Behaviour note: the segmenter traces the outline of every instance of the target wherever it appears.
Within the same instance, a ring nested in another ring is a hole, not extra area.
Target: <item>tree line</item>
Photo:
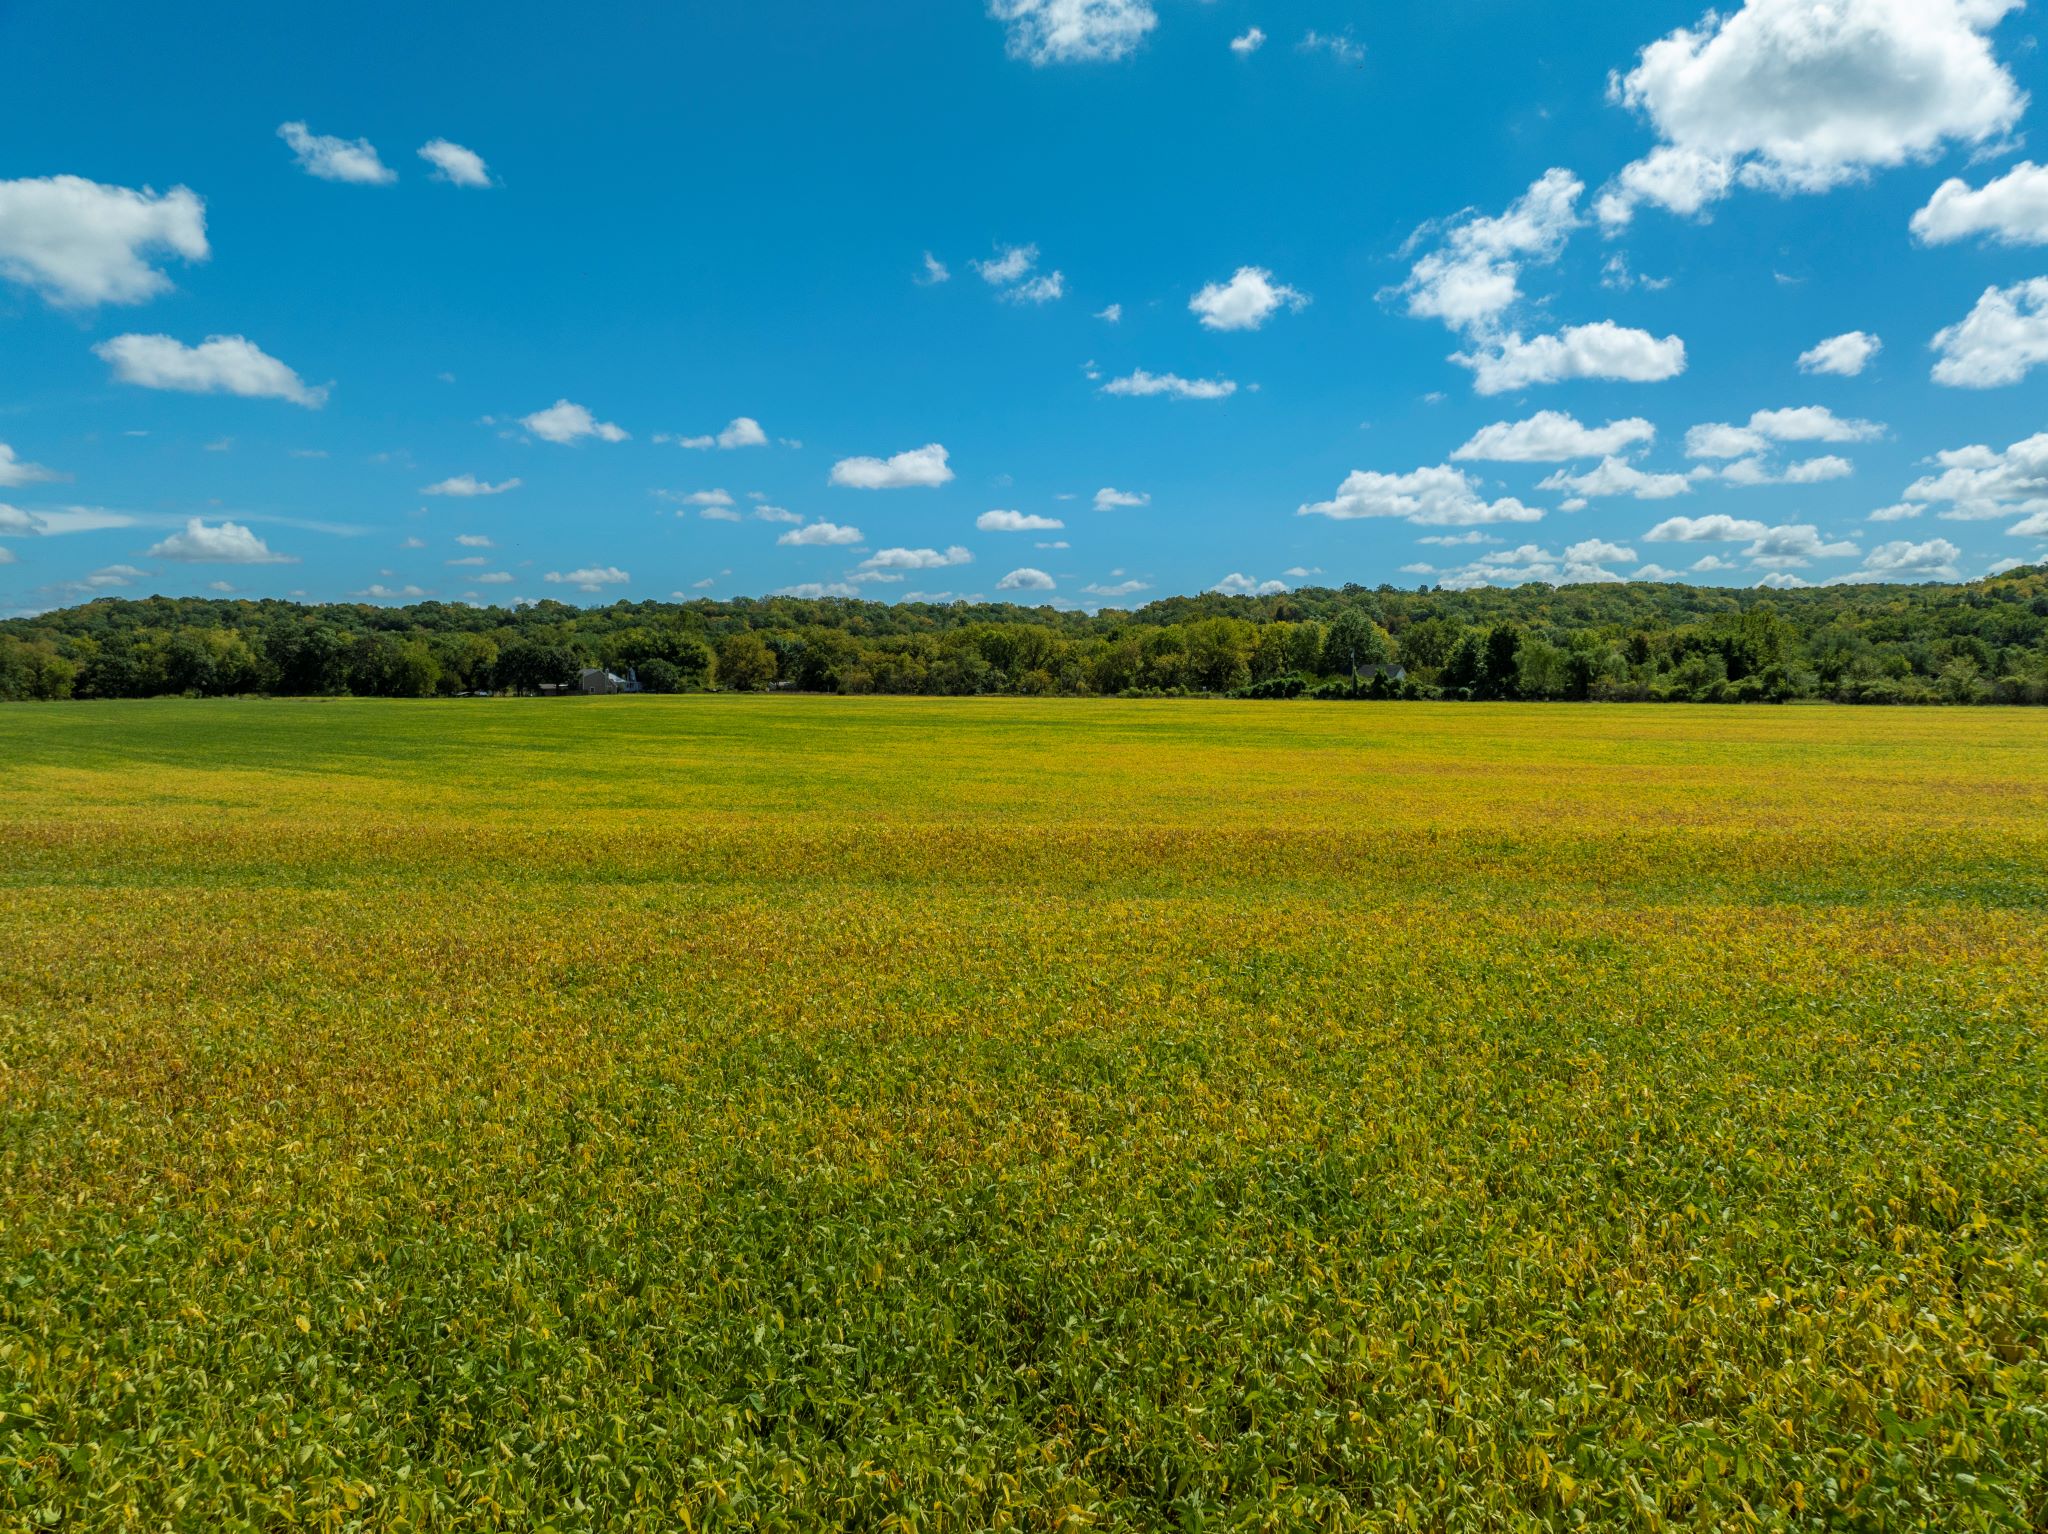
[[[487,607],[429,601],[403,607],[189,598],[107,599],[0,623],[0,700],[259,694],[416,697],[537,692],[595,666],[631,671],[653,693],[715,689],[965,696],[986,694],[1752,702],[1806,700],[1899,704],[2048,703],[2048,568],[2035,566],[1968,584],[1852,585],[1777,592],[1649,583],[1469,590],[1311,587],[1264,597],[1191,596],[1095,614],[1003,604],[931,604],[785,598]]]

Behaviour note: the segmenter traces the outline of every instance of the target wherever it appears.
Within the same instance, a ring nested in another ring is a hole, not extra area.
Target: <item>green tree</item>
[[[717,646],[716,678],[720,686],[729,691],[752,691],[764,689],[773,683],[777,674],[777,658],[761,636],[750,630],[726,635]]]

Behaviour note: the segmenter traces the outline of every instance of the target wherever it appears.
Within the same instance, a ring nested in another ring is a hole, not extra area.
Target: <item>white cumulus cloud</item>
[[[466,498],[499,495],[519,488],[523,481],[516,476],[495,484],[480,480],[469,474],[461,474],[422,488],[420,494]]]
[[[614,566],[582,568],[565,572],[549,572],[543,577],[549,584],[567,584],[586,592],[598,592],[607,586],[628,584],[631,579],[629,573]]]
[[[1681,213],[1696,213],[1738,184],[1784,192],[1817,192],[1896,166],[1930,159],[1954,144],[1977,145],[1999,140],[2017,123],[2027,98],[1993,53],[1989,33],[2020,0],[1749,0],[1735,9],[1707,14],[1644,48],[1634,68],[1611,81],[1613,99],[1644,116],[1663,142],[1652,155],[1623,171],[1598,201],[1598,213],[1611,226],[1626,223],[1639,203],[1649,200]]]
[[[1587,427],[1567,413],[1545,410],[1518,422],[1497,422],[1482,428],[1452,454],[1452,459],[1506,462],[1560,462],[1577,458],[1618,454],[1653,441],[1657,432],[1650,421],[1637,417],[1611,421],[1600,427]]]
[[[164,194],[101,184],[76,176],[0,181],[0,276],[30,288],[54,305],[73,308],[142,302],[171,288],[170,280],[153,263],[154,257],[169,255],[195,262],[209,259],[203,200],[181,185]]]
[[[861,562],[860,569],[872,571],[918,571],[944,568],[971,563],[972,553],[962,546],[954,545],[942,551],[930,548],[911,548],[901,547],[881,549]]]
[[[861,543],[863,535],[857,527],[837,524],[822,520],[793,529],[777,537],[777,545],[798,547],[851,545]]]
[[[1221,331],[1258,330],[1272,314],[1284,307],[1297,312],[1309,303],[1309,297],[1288,285],[1275,283],[1270,269],[1242,265],[1227,283],[1208,283],[1190,299],[1189,308],[1206,328]]]
[[[1620,458],[1609,456],[1593,469],[1576,475],[1560,470],[1543,480],[1538,488],[1565,491],[1578,497],[1595,498],[1627,495],[1640,500],[1666,499],[1691,492],[1692,484],[1685,475],[1671,473],[1650,473],[1639,469]]]
[[[466,147],[443,138],[435,138],[420,147],[417,155],[434,167],[433,178],[461,187],[486,188],[493,184],[486,164],[481,156]]]
[[[1008,53],[1035,65],[1118,60],[1135,50],[1158,23],[1150,0],[990,0],[988,15],[1006,25]]]
[[[1049,591],[1055,589],[1055,583],[1052,577],[1044,571],[1031,567],[1020,567],[1006,574],[997,584],[997,589],[1008,591],[1039,590]]]
[[[1475,392],[1488,395],[1577,378],[1652,383],[1678,376],[1686,367],[1685,343],[1675,335],[1658,338],[1644,330],[1602,321],[1524,339],[1518,332],[1489,339],[1470,352],[1454,354],[1451,360],[1473,371]]]
[[[1253,26],[1243,33],[1231,39],[1229,46],[1232,51],[1242,57],[1257,51],[1266,42],[1266,34],[1258,26]]]
[[[1673,517],[1657,524],[1644,535],[1649,542],[1730,542],[1752,540],[1762,537],[1768,530],[1767,525],[1759,521],[1737,518],[1724,514],[1717,513],[1699,517]]]
[[[1063,520],[1011,510],[994,509],[983,513],[976,520],[976,529],[987,532],[1016,532],[1061,530],[1065,526]]]
[[[1096,492],[1093,501],[1094,510],[1101,511],[1144,507],[1151,503],[1150,493],[1124,491],[1111,487],[1103,487]]]
[[[1231,572],[1209,588],[1209,592],[1233,596],[1260,596],[1284,593],[1289,589],[1284,581],[1272,579],[1261,581],[1237,572]]]
[[[303,120],[283,123],[276,132],[292,150],[301,168],[317,178],[339,182],[370,185],[391,183],[397,180],[396,173],[383,164],[376,149],[366,139],[349,140],[334,136],[312,134]]]
[[[1936,382],[1953,387],[1984,388],[2016,384],[2034,367],[2048,361],[2048,277],[2037,277],[2003,288],[1987,287],[1965,319],[1938,332],[1930,344],[1939,357],[1931,373]]]
[[[148,550],[149,557],[173,561],[197,563],[266,564],[296,562],[286,556],[275,553],[248,527],[230,520],[211,525],[196,517],[188,520],[182,530],[165,538]]]
[[[1798,365],[1801,371],[1809,374],[1851,377],[1859,376],[1880,351],[1882,344],[1879,336],[1859,330],[1844,333],[1824,340],[1798,356]]]
[[[871,457],[852,457],[840,460],[833,467],[830,477],[831,484],[845,487],[874,490],[918,487],[936,488],[952,481],[954,474],[949,465],[948,451],[943,445],[932,443],[919,448],[898,453],[886,459]]]
[[[308,387],[294,370],[241,336],[211,336],[194,348],[166,335],[125,334],[95,345],[94,353],[109,364],[120,381],[147,388],[196,393],[221,393],[254,398],[278,398],[316,410],[327,402],[328,386]]]
[[[1102,393],[1116,396],[1133,397],[1166,396],[1177,399],[1218,400],[1236,393],[1238,385],[1231,379],[1188,379],[1171,372],[1156,376],[1139,367],[1129,375],[1112,379],[1101,386]]]
[[[1948,243],[1980,235],[2004,245],[2036,245],[2048,243],[2048,167],[2025,160],[2003,175],[1974,190],[1959,177],[1946,180],[1911,220],[1911,232],[1925,244]]]
[[[1945,504],[1950,508],[1940,513],[1944,520],[1968,521],[2032,515],[2048,510],[2048,431],[2014,442],[2000,452],[1982,444],[1938,452],[1933,459],[1939,471],[1916,480],[1906,489],[1903,500],[1916,505]]]
[[[1447,464],[1398,474],[1353,470],[1329,501],[1303,504],[1296,515],[1318,515],[1340,520],[1371,518],[1400,518],[1419,526],[1471,526],[1539,521],[1544,513],[1510,497],[1489,501],[1481,495],[1478,478]]]
[[[1552,167],[1500,216],[1461,214],[1439,228],[1425,227],[1416,238],[1437,234],[1439,243],[1416,261],[1404,286],[1410,315],[1437,319],[1457,330],[1480,333],[1490,328],[1520,298],[1519,277],[1526,263],[1550,264],[1558,258],[1571,232],[1582,223],[1576,207],[1584,184],[1568,170]]]
[[[555,444],[568,445],[590,436],[612,444],[628,440],[628,433],[613,423],[598,421],[588,408],[563,398],[548,407],[521,418],[519,424],[534,436]]]

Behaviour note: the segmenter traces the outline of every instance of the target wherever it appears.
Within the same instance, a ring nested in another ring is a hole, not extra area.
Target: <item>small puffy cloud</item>
[[[129,587],[139,580],[147,580],[150,573],[128,564],[116,564],[96,570],[86,577],[81,584],[94,589],[115,589]],[[224,583],[213,583],[215,589],[222,589]]]
[[[1881,423],[1837,417],[1827,407],[1807,406],[1754,412],[1746,425],[1738,426],[1727,423],[1704,423],[1689,429],[1686,440],[1686,456],[1696,459],[1753,457],[1767,451],[1773,444],[1791,442],[1853,443],[1874,440],[1882,436],[1886,428]]]
[[[473,555],[451,559],[444,561],[444,565],[453,568],[481,568],[491,562],[482,555]]]
[[[1110,600],[1120,599],[1150,589],[1149,583],[1135,579],[1126,579],[1113,584],[1099,583],[1088,584],[1082,588],[1084,594]]]
[[[1631,572],[1629,579],[1633,581],[1664,581],[1676,579],[1682,572],[1672,570],[1655,563],[1648,563]]]
[[[1260,596],[1284,593],[1289,589],[1284,581],[1276,580],[1259,581],[1242,573],[1232,572],[1207,589],[1211,592],[1231,596]]]
[[[987,14],[1007,27],[1007,51],[1011,56],[1041,67],[1052,64],[1119,60],[1134,51],[1158,23],[1150,0],[990,0]]]
[[[972,562],[972,552],[955,544],[942,551],[929,548],[887,548],[879,550],[861,562],[860,569],[868,571],[917,571],[946,568]]]
[[[1822,341],[1798,356],[1798,365],[1801,371],[1809,374],[1851,377],[1859,376],[1880,351],[1882,344],[1879,336],[1859,330],[1841,334]]]
[[[2020,520],[2007,529],[2007,535],[2028,538],[2039,538],[2048,539],[2048,508],[2044,508]]]
[[[1687,477],[1681,474],[1644,472],[1619,457],[1608,456],[1593,470],[1576,475],[1560,470],[1543,479],[1538,488],[1564,491],[1581,500],[1625,495],[1641,500],[1666,499],[1691,492],[1692,484]]]
[[[1716,573],[1735,569],[1739,567],[1736,562],[1725,559],[1718,555],[1708,554],[1695,561],[1689,568],[1694,573]]]
[[[1122,316],[1122,305],[1118,303],[1111,303],[1101,310],[1094,313],[1093,317],[1111,324],[1120,323]]]
[[[715,434],[687,437],[677,437],[667,434],[658,434],[654,440],[658,443],[673,443],[689,450],[707,450],[715,448],[725,450],[768,445],[769,438],[758,421],[746,416],[733,419],[724,429]]]
[[[328,386],[309,388],[294,370],[241,336],[211,336],[194,348],[165,335],[125,334],[95,345],[93,352],[110,365],[117,380],[142,387],[192,393],[222,393],[251,398],[279,398],[309,408],[321,408],[329,394]]]
[[[1824,455],[1791,463],[1781,468],[1774,467],[1763,457],[1748,457],[1734,461],[1719,471],[1718,477],[1726,484],[1739,487],[1818,483],[1847,477],[1854,472],[1850,461],[1837,455]],[[1695,473],[1705,476],[1713,475],[1713,470],[1701,469]]]
[[[2016,384],[2034,367],[2048,361],[2048,277],[2036,277],[2005,288],[1987,287],[1965,319],[1938,332],[1930,344],[1939,357],[1931,373],[1936,382],[1953,387],[1984,388]]]
[[[0,441],[0,487],[12,487],[60,478],[56,472],[37,464],[21,460],[9,444]]]
[[[1847,541],[1829,541],[1811,524],[1795,524],[1767,528],[1742,551],[1753,567],[1770,569],[1803,568],[1815,559],[1855,557],[1862,552],[1857,544]]]
[[[1419,526],[1472,526],[1539,521],[1544,513],[1509,497],[1488,502],[1480,493],[1480,482],[1473,476],[1447,464],[1402,474],[1352,471],[1329,501],[1301,505],[1296,515],[1318,515],[1340,520],[1371,518],[1399,518]]]
[[[368,185],[390,184],[398,179],[396,173],[383,164],[376,149],[365,139],[349,140],[334,136],[313,134],[302,120],[282,124],[276,132],[289,146],[302,169],[318,178],[338,182]]]
[[[510,572],[491,572],[478,575],[474,579],[480,584],[511,584],[515,578]]]
[[[777,538],[778,545],[798,547],[850,545],[861,543],[863,535],[858,528],[821,520],[786,532]]]
[[[1052,302],[1062,297],[1065,291],[1063,273],[1056,271],[1033,278],[1008,289],[1000,295],[1005,302],[1037,304]]]
[[[1258,330],[1273,313],[1283,308],[1298,311],[1310,303],[1308,296],[1287,285],[1275,283],[1270,269],[1243,265],[1227,283],[1209,283],[1189,300],[1189,307],[1205,328],[1221,331]]]
[[[473,548],[491,548],[495,546],[493,540],[486,535],[468,534],[461,534],[456,537],[455,541],[459,546]]]
[[[846,582],[833,582],[827,583],[807,582],[776,589],[772,595],[808,600],[820,600],[828,598],[853,598],[859,595],[859,586]]]
[[[992,261],[974,261],[970,263],[988,284],[999,286],[1005,286],[1019,281],[1035,267],[1040,251],[1036,244],[1000,247],[1002,253]]]
[[[1785,571],[1774,571],[1764,576],[1755,584],[1760,588],[1781,590],[1804,589],[1810,587],[1812,583],[1793,573]]]
[[[247,527],[228,519],[212,526],[197,517],[188,520],[182,530],[165,538],[148,550],[149,558],[195,563],[268,564],[294,562],[290,557],[275,553]]]
[[[1151,495],[1147,493],[1123,491],[1112,487],[1103,487],[1096,492],[1093,501],[1094,510],[1109,511],[1119,509],[1141,508],[1150,505]]]
[[[1860,571],[1852,578],[1941,580],[1958,578],[1957,563],[1962,551],[1947,539],[1935,538],[1919,543],[1900,540],[1883,543],[1869,552]]]
[[[758,520],[773,523],[792,525],[801,525],[803,519],[801,514],[780,506],[771,504],[760,504],[753,508],[753,516]]]
[[[1673,517],[1659,523],[1644,535],[1649,542],[1733,542],[1760,538],[1769,531],[1767,525],[1759,521],[1735,518],[1720,512],[1700,517]]]
[[[943,445],[932,443],[919,448],[898,453],[886,459],[871,457],[851,457],[837,461],[831,471],[830,482],[837,486],[873,490],[920,487],[936,488],[952,481],[955,473],[950,469],[948,451]]]
[[[1642,201],[1693,215],[1738,184],[1781,192],[1817,192],[1865,177],[1872,171],[1928,160],[1954,144],[1979,145],[1999,140],[2017,124],[2027,98],[1993,54],[1988,34],[2020,0],[1750,0],[1735,9],[1707,14],[1644,48],[1635,67],[1611,81],[1612,98],[1646,118],[1662,142],[1647,159],[1625,169],[1599,200],[1598,213],[1610,227],[1625,224]]]
[[[1294,566],[1283,572],[1285,576],[1297,580],[1304,580],[1324,573],[1321,567],[1312,567]]]
[[[997,584],[997,589],[1005,591],[1049,591],[1055,589],[1055,583],[1052,577],[1044,571],[1030,567],[1020,567],[1006,574]]]
[[[368,587],[352,593],[355,597],[368,600],[399,601],[417,600],[432,595],[427,589],[411,584],[395,588],[379,583],[374,583]]]
[[[1576,207],[1584,184],[1568,170],[1552,167],[1498,217],[1464,213],[1443,226],[1426,226],[1416,237],[1438,234],[1438,243],[1415,262],[1403,287],[1411,316],[1438,319],[1454,329],[1469,332],[1487,332],[1520,297],[1519,278],[1525,264],[1552,264],[1581,220]]]
[[[1645,330],[1600,321],[1526,339],[1516,332],[1482,341],[1473,351],[1454,354],[1450,360],[1473,371],[1475,391],[1486,396],[1532,386],[1581,379],[1645,382],[1663,381],[1683,373],[1686,365],[1685,343],[1675,335],[1658,338]]]
[[[1231,39],[1229,46],[1232,51],[1241,57],[1248,56],[1258,50],[1267,40],[1266,34],[1258,26],[1253,26],[1243,33]]]
[[[480,480],[468,473],[445,479],[423,488],[420,494],[464,498],[500,495],[519,488],[523,482],[516,476],[495,484]]]
[[[99,184],[75,175],[0,181],[0,277],[32,289],[53,305],[70,308],[139,303],[170,289],[172,283],[152,262],[164,254],[199,263],[210,258],[202,199],[181,185],[164,194]]]
[[[1506,462],[1561,462],[1576,458],[1614,455],[1653,441],[1656,433],[1651,421],[1638,417],[1611,421],[1600,427],[1586,427],[1569,414],[1546,410],[1518,422],[1497,422],[1482,428],[1452,454],[1452,459]]]
[[[1911,220],[1911,231],[1922,243],[1947,243],[1981,235],[2003,245],[2048,245],[2048,167],[2027,160],[1981,188],[1973,189],[1959,177],[1946,180]]]
[[[1867,520],[1875,522],[1891,522],[1918,519],[1924,512],[1924,507],[1910,503],[1903,502],[1877,509],[1868,514]]]
[[[977,529],[986,532],[1008,532],[1049,531],[1064,529],[1064,522],[1060,519],[1052,518],[1010,510],[998,510],[986,511],[975,520]]]
[[[598,421],[587,407],[562,398],[547,408],[520,418],[519,424],[534,436],[557,445],[569,445],[590,436],[612,444],[628,440],[628,433],[613,423]]]
[[[493,184],[486,164],[482,157],[470,149],[443,138],[436,138],[419,147],[418,156],[434,167],[433,178],[461,187],[486,188]]]
[[[607,586],[628,584],[631,579],[629,573],[614,566],[582,568],[565,572],[549,572],[543,577],[547,583],[569,585],[585,592],[598,592]]]
[[[1582,541],[1567,547],[1564,556],[1567,562],[1583,564],[1602,564],[1612,562],[1634,562],[1638,557],[1633,549],[1596,538]]]
[[[933,286],[951,281],[951,273],[948,267],[934,256],[932,252],[927,251],[923,253],[923,274],[915,280],[922,286]]]
[[[1101,386],[1101,392],[1114,396],[1137,397],[1167,396],[1177,399],[1219,400],[1236,393],[1238,385],[1230,379],[1187,379],[1171,372],[1156,376],[1139,367],[1129,375],[1110,380]]]
[[[1943,520],[1991,520],[2048,509],[2048,431],[2015,442],[2000,452],[1980,444],[1936,453],[1934,461],[1940,472],[1917,479],[1904,493],[1904,501],[1917,504],[1947,504],[1949,509],[1941,513]]]
[[[2024,566],[2028,562],[2015,558],[2004,558],[1996,561],[1987,568],[1986,575],[1994,577]]]
[[[1633,560],[1633,552],[1592,539],[1558,556],[1534,544],[1489,552],[1468,565],[1442,576],[1438,583],[1449,589],[1467,589],[1490,585],[1514,585],[1537,582],[1560,585],[1621,582],[1623,577],[1600,562],[1599,558],[1576,557],[1583,552],[1609,551],[1621,558]],[[1429,573],[1425,568],[1411,573]]]

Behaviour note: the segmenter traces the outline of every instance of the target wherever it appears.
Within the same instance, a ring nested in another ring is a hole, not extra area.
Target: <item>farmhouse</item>
[[[630,668],[626,676],[622,676],[603,668],[584,668],[580,673],[577,685],[574,690],[583,694],[603,694],[636,693],[642,690],[635,669]]]

